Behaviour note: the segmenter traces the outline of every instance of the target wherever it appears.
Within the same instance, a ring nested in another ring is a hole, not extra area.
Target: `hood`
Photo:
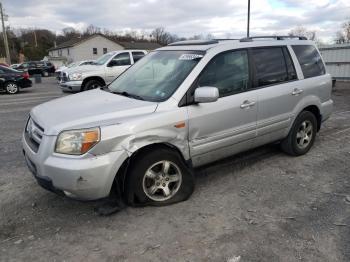
[[[56,135],[63,130],[83,128],[89,128],[99,126],[111,125],[124,123],[129,119],[136,116],[140,116],[152,113],[156,110],[157,103],[138,100],[114,94],[97,88],[96,90],[86,91],[82,93],[71,95],[44,103],[32,109],[30,115],[38,124],[44,128],[44,135]]]
[[[102,65],[84,65],[82,66],[78,66],[66,69],[65,72],[69,74],[76,73],[82,73],[87,72],[94,71],[98,70],[104,66]]]

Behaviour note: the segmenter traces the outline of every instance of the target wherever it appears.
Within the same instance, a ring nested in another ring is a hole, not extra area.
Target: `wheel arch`
[[[83,91],[85,86],[87,82],[91,80],[95,80],[99,81],[102,85],[106,85],[106,84],[103,78],[99,76],[90,76],[84,79],[82,84],[81,87],[81,91]]]
[[[316,118],[317,122],[317,131],[319,131],[321,127],[322,119],[321,110],[322,104],[318,96],[312,95],[308,95],[301,99],[293,111],[294,111],[294,118],[292,123],[289,129],[291,128],[295,120],[300,113],[304,111],[308,111],[314,114]]]
[[[192,168],[192,164],[190,159],[186,160],[183,154],[179,148],[173,144],[166,142],[158,142],[154,143],[148,144],[139,148],[133,152],[129,152],[129,157],[124,160],[124,161],[116,173],[111,190],[111,194],[112,192],[116,193],[118,198],[123,198],[126,202],[130,202],[130,200],[124,198],[128,197],[126,193],[126,180],[129,167],[132,165],[137,157],[142,154],[147,153],[147,151],[161,149],[161,148],[171,150],[177,152],[184,162],[189,168]]]
[[[319,110],[318,106],[314,105],[310,105],[306,107],[301,111],[308,111],[314,114],[316,118],[317,122],[317,131],[319,131],[321,127],[322,117],[320,112],[320,108]]]

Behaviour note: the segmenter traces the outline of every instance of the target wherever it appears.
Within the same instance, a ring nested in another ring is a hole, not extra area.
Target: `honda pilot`
[[[278,142],[284,152],[292,156],[299,156],[307,153],[314,144],[315,138],[324,121],[330,117],[333,105],[331,98],[331,76],[327,73],[322,59],[314,43],[302,37],[284,37],[246,38],[239,40],[188,41],[174,43],[151,52],[107,86],[47,102],[32,109],[23,134],[23,151],[29,168],[40,185],[49,190],[74,198],[88,200],[104,198],[117,191],[128,204],[147,205],[164,205],[186,200],[194,190],[193,168],[269,143]]]

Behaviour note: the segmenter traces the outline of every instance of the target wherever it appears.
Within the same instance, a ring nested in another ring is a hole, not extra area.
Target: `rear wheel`
[[[146,154],[141,155],[134,160],[128,175],[128,199],[133,199],[131,204],[152,205],[168,205],[188,199],[194,190],[194,177],[192,173],[185,164],[181,157],[178,153],[168,149],[163,148],[152,151]]]
[[[19,88],[17,84],[14,82],[9,82],[5,84],[5,89],[8,94],[15,94],[19,92]]]
[[[297,156],[305,154],[309,151],[313,144],[316,136],[317,130],[317,122],[316,118],[314,114],[308,111],[302,111],[296,119],[290,132],[287,138],[284,139],[281,144],[281,147],[283,151],[290,155]]]
[[[43,71],[42,74],[43,77],[48,77],[49,75],[50,74],[46,71]]]
[[[83,90],[85,91],[94,89],[102,87],[103,85],[100,81],[96,80],[92,79],[94,80],[89,80],[84,86]]]

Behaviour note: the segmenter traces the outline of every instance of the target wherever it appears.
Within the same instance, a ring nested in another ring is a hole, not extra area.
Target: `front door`
[[[200,165],[217,160],[252,147],[253,141],[256,136],[257,104],[257,91],[250,89],[251,85],[249,69],[248,54],[247,50],[235,50],[222,53],[214,57],[208,64],[201,74],[196,82],[197,88],[207,86],[218,87],[220,96],[216,102],[195,104],[188,106],[189,123],[189,136],[190,152],[194,166]]]
[[[107,65],[106,70],[106,84],[108,84],[114,80],[116,78],[128,68],[132,65],[131,64],[130,52],[125,52],[115,55],[113,58]]]

